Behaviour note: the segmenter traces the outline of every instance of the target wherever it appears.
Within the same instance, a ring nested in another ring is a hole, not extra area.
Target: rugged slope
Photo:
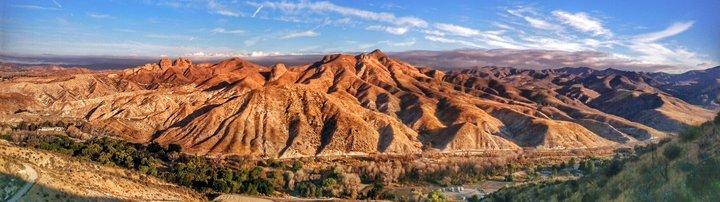
[[[630,72],[611,69],[598,71],[587,68],[568,68],[544,70],[522,70],[510,68],[492,67],[484,67],[475,69],[451,72],[448,81],[462,86],[466,90],[480,90],[487,97],[494,95],[513,100],[554,107],[574,117],[579,118],[575,111],[580,110],[587,112],[592,111],[586,109],[591,108],[607,114],[618,116],[633,122],[640,123],[664,131],[678,132],[689,126],[701,124],[713,117],[713,112],[687,103],[655,87],[661,83],[640,73]],[[630,125],[635,124],[625,122]]]
[[[19,200],[24,201],[54,201],[61,200],[84,201],[114,201],[118,200],[125,201],[144,201],[165,200],[188,201],[200,201],[204,200],[202,195],[192,190],[169,184],[155,178],[113,167],[103,166],[71,159],[55,154],[15,146],[4,140],[0,140],[0,175],[20,177],[17,172],[22,169],[31,170],[35,177],[33,182],[29,182],[31,186]],[[9,189],[11,187],[2,187]]]
[[[660,82],[655,86],[672,95],[689,103],[712,109],[717,109],[720,105],[720,81],[718,80],[720,77],[720,66],[704,70],[695,70],[680,74],[650,73],[646,75]]]
[[[720,200],[720,194],[716,191],[720,189],[720,173],[716,171],[720,166],[720,121],[716,121],[707,123],[684,132],[680,137],[640,156],[636,159],[626,163],[611,172],[606,170],[578,180],[569,182],[560,182],[531,185],[503,189],[488,196],[484,201],[630,201],[715,201]]]
[[[14,77],[0,83],[0,97],[7,97],[8,101],[0,102],[0,120],[7,123],[34,120],[67,119],[83,123],[80,128],[87,133],[117,136],[136,142],[157,142],[163,145],[178,144],[188,153],[214,155],[243,155],[261,157],[295,157],[300,156],[386,153],[391,154],[409,154],[432,150],[441,152],[518,150],[523,149],[568,149],[608,147],[665,137],[667,133],[707,120],[710,112],[688,104],[636,79],[618,79],[616,71],[597,72],[569,69],[534,71],[509,68],[484,68],[447,72],[426,68],[418,68],[404,62],[395,60],[378,50],[369,53],[356,55],[329,55],[310,65],[287,67],[281,64],[266,68],[235,57],[215,64],[194,64],[188,59],[163,59],[159,62],[121,71],[38,77]],[[616,106],[637,105],[637,112],[645,116],[628,115]],[[627,91],[641,94],[636,97],[623,95]]]

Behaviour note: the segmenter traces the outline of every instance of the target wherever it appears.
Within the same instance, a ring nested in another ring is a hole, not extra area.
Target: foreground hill
[[[153,177],[111,166],[104,166],[69,158],[65,156],[43,151],[20,147],[12,144],[4,140],[0,140],[0,179],[3,179],[2,185],[4,191],[15,190],[10,194],[21,201],[150,201],[164,200],[183,201],[199,201],[204,200],[202,195],[192,190],[167,183]],[[18,188],[27,183],[27,189]]]
[[[657,148],[651,146],[648,152],[622,165],[612,166],[601,172],[575,181],[546,183],[503,189],[490,195],[485,201],[716,201],[720,200],[720,171],[720,117],[714,121],[692,128],[685,132],[678,138]]]
[[[115,136],[141,143],[156,142],[164,146],[178,145],[187,153],[218,156],[239,155],[258,157],[282,157],[385,154],[413,154],[430,151],[449,152],[482,151],[519,151],[525,149],[567,149],[612,148],[624,145],[657,140],[686,127],[699,124],[712,118],[712,112],[678,99],[627,73],[610,71],[584,71],[580,69],[567,69],[539,71],[489,67],[447,72],[426,68],[419,68],[391,58],[378,50],[369,53],[356,55],[329,55],[310,65],[287,67],[281,64],[266,68],[235,57],[215,64],[194,64],[188,59],[168,60],[116,72],[98,72],[38,77],[14,76],[0,83],[0,120],[15,127],[21,122],[69,121],[83,133]]]

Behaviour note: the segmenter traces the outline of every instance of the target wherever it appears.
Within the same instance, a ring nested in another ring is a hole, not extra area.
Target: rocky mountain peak
[[[276,80],[282,76],[282,75],[288,71],[285,65],[281,63],[277,63],[279,64],[276,64],[272,67],[271,72],[270,80]]]
[[[165,57],[164,57],[160,59],[159,63],[158,63],[161,69],[171,68],[170,67],[172,66],[172,62],[169,58]]]
[[[375,50],[369,53],[368,55],[369,55],[376,58],[380,59],[381,58],[386,58],[387,56],[386,54],[379,49],[375,49]]]
[[[188,58],[181,57],[179,58],[178,58],[174,61],[173,66],[179,67],[182,68],[187,68],[191,66],[192,65],[192,61]]]

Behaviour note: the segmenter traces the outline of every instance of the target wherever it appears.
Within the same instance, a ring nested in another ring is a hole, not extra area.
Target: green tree
[[[446,199],[444,195],[438,190],[434,190],[429,193],[428,193],[427,197],[430,201],[435,202],[442,202],[446,201]]]

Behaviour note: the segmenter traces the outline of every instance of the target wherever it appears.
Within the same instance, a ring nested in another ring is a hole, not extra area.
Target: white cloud
[[[267,8],[280,10],[286,13],[305,13],[301,10],[306,10],[315,13],[324,14],[329,12],[348,17],[355,17],[366,20],[385,22],[400,26],[419,27],[426,27],[428,23],[426,21],[419,18],[409,16],[403,17],[398,17],[391,13],[383,12],[376,12],[341,6],[328,2],[311,2],[304,1],[295,3],[287,2],[273,2],[251,3],[249,4],[259,6],[261,5]]]
[[[255,37],[248,39],[243,42],[246,47],[250,47],[255,45],[259,42],[264,40],[264,38],[260,37]]]
[[[219,27],[209,31],[212,33],[216,33],[233,34],[242,34],[245,32],[242,30],[227,30],[223,28],[219,28]]]
[[[41,10],[61,10],[60,8],[50,7],[46,7],[34,5],[13,5],[13,7],[26,9]]]
[[[436,42],[452,44],[457,44],[469,47],[481,48],[485,47],[484,46],[477,44],[473,42],[463,40],[453,39],[443,37],[435,36],[425,36],[425,39]]]
[[[409,29],[406,27],[395,27],[378,25],[374,25],[366,28],[368,30],[378,31],[382,31],[395,35],[404,35]]]
[[[252,17],[254,18],[260,11],[263,7],[263,5],[260,5],[253,14]]]
[[[561,30],[562,28],[561,26],[554,24],[548,22],[540,19],[529,17],[526,16],[522,18],[530,24],[530,26],[540,29],[549,30]]]
[[[62,5],[57,2],[56,0],[52,0],[52,1],[58,8],[62,8]]]
[[[445,36],[445,33],[437,30],[433,30],[425,29],[423,30],[422,31],[422,32],[429,35],[438,36]]]
[[[688,50],[683,47],[668,47],[668,45],[657,43],[659,40],[679,34],[689,29],[693,24],[692,20],[691,22],[683,22],[675,23],[665,29],[660,31],[638,35],[632,38],[632,40],[625,43],[625,46],[629,48],[632,51],[639,54],[637,58],[646,63],[665,64],[677,66],[683,66],[691,68],[705,67],[711,65],[716,65],[718,61],[705,60],[700,54]]]
[[[401,42],[388,42],[388,45],[401,47],[405,47],[412,46],[416,44],[416,40],[414,38],[409,41]]]
[[[589,16],[585,13],[581,12],[575,13],[571,13],[559,10],[557,10],[552,12],[552,14],[564,23],[580,31],[585,32],[591,33],[596,36],[601,35],[608,36],[612,36],[612,32],[604,27],[600,21]]]
[[[398,47],[407,47],[412,46],[416,44],[416,40],[414,38],[412,39],[407,41],[399,42],[395,42],[387,40],[385,40],[373,43],[363,44],[359,45],[360,50],[378,49],[376,48],[382,49],[386,47],[382,47],[382,45]]]
[[[89,12],[90,13],[86,13],[88,16],[93,18],[100,19],[114,19],[114,17],[107,14],[105,14]]]
[[[280,39],[289,39],[307,37],[315,37],[319,35],[319,34],[312,30],[307,30],[309,31],[297,32],[288,34],[284,36],[280,37]]]
[[[441,23],[437,23],[433,25],[439,30],[447,33],[451,35],[455,35],[467,37],[476,36],[480,34],[480,31],[470,28],[460,26],[451,24]]]
[[[238,17],[243,16],[243,14],[239,12],[234,11],[227,8],[223,5],[219,3],[218,4],[215,0],[212,0],[208,1],[208,8],[214,13],[225,16],[234,17]]]
[[[524,20],[529,23],[530,26],[536,28],[546,30],[562,30],[562,27],[556,24],[553,24],[547,21],[534,16],[538,16],[537,11],[531,7],[519,7],[521,8],[507,10],[507,12],[516,17],[522,18]],[[508,27],[510,26],[505,25],[506,29],[512,29]]]
[[[551,50],[571,51],[575,51],[590,50],[585,44],[572,41],[568,40],[563,40],[555,38],[542,37],[536,36],[532,36],[530,37],[526,37],[522,39],[527,43],[528,48],[536,49]]]
[[[156,34],[147,34],[146,37],[153,38],[161,39],[176,40],[180,40],[191,41],[196,39],[197,38],[193,36],[179,35],[174,35]]]
[[[679,34],[687,30],[693,26],[694,22],[693,21],[690,21],[686,22],[680,22],[672,24],[671,26],[661,31],[650,33],[639,35],[635,37],[635,40],[643,42],[652,42],[656,41],[672,36]]]
[[[504,32],[500,31],[490,31],[486,32],[481,33],[481,41],[482,41],[487,44],[491,47],[501,48],[512,49],[521,49],[525,48],[525,46],[508,37],[503,35]]]

